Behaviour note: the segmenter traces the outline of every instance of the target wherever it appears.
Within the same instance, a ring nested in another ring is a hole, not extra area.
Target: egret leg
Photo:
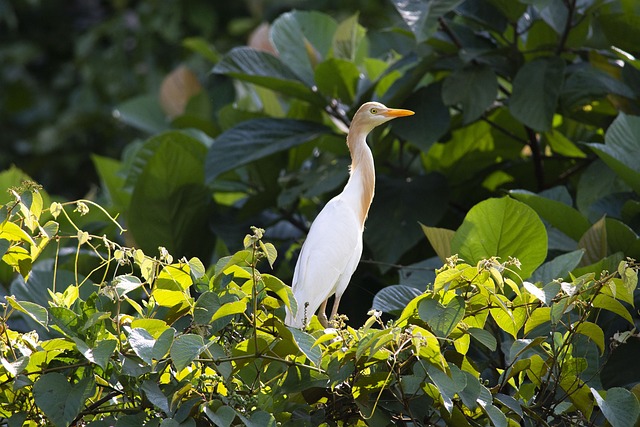
[[[321,305],[319,308],[317,313],[318,319],[324,328],[328,328],[328,320],[326,314],[326,310],[327,300],[325,300]]]
[[[337,314],[339,303],[340,303],[341,295],[339,295],[335,294],[334,302],[333,305],[331,313],[330,320],[334,320],[334,319]]]

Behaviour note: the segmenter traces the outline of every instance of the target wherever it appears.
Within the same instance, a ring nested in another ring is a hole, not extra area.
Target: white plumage
[[[328,323],[325,311],[327,299],[336,294],[330,318],[335,317],[342,296],[359,262],[362,252],[362,236],[365,220],[374,195],[375,175],[373,156],[366,142],[366,137],[373,128],[394,118],[415,114],[408,110],[388,108],[381,103],[367,102],[360,107],[354,116],[347,137],[347,142],[352,160],[349,179],[343,191],[328,202],[313,222],[306,240],[303,245],[295,268],[292,287],[298,306],[298,310],[295,316],[287,310],[285,324],[299,328],[304,327],[320,307],[319,319],[326,328]]]

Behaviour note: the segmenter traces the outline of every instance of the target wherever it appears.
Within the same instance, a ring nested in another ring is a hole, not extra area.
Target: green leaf
[[[591,226],[591,222],[575,209],[560,201],[549,199],[543,196],[524,190],[510,190],[509,195],[533,208],[538,214],[553,226],[577,242]]]
[[[415,36],[418,43],[422,43],[431,37],[438,27],[438,19],[450,11],[456,8],[463,0],[442,0],[418,1],[392,0],[392,2],[398,12],[411,31]]]
[[[527,126],[537,131],[546,131],[551,129],[552,121],[563,84],[565,65],[564,60],[559,57],[537,59],[524,65],[518,72],[513,83],[513,89],[509,104],[509,110],[514,117]]]
[[[54,372],[41,375],[33,386],[33,394],[36,404],[56,427],[68,427],[85,405],[85,400],[90,397],[95,384],[90,377],[84,378],[74,385],[69,384],[65,376],[60,373]]]
[[[633,319],[631,315],[625,306],[617,300],[607,295],[599,294],[593,299],[592,303],[592,307],[604,309],[617,314],[628,321],[632,325],[634,324]]]
[[[351,62],[360,63],[360,59],[358,53],[363,51],[367,48],[366,29],[358,24],[359,13],[355,13],[348,18],[342,21],[338,26],[335,32],[332,43],[332,53],[337,58],[345,59]]]
[[[420,224],[423,231],[429,242],[442,262],[444,263],[446,259],[453,255],[451,252],[451,241],[456,231],[443,228],[425,226],[424,224]]]
[[[315,81],[319,91],[323,94],[329,97],[338,99],[347,104],[351,104],[354,100],[360,75],[360,72],[355,64],[346,60],[334,58],[331,58],[318,65],[315,71]]]
[[[606,396],[604,399],[596,389],[590,388],[592,394],[598,406],[607,420],[614,427],[632,427],[636,425],[640,412],[640,405],[637,398],[632,392],[620,387],[613,387],[606,391]]]
[[[463,124],[468,124],[479,118],[495,100],[498,90],[498,84],[496,75],[491,68],[485,65],[476,65],[456,70],[444,80],[442,91],[442,98],[445,104],[450,106],[455,105],[461,105],[463,116]]]
[[[636,9],[634,14],[631,6],[628,11],[622,10],[611,13],[597,13],[598,21],[611,45],[618,47],[629,52],[637,51],[637,45],[636,41],[640,39],[640,18]],[[628,1],[627,4],[632,5],[632,1]]]
[[[603,355],[605,350],[605,342],[604,333],[602,329],[597,324],[590,322],[586,321],[584,322],[576,322],[577,324],[572,325],[572,329],[577,333],[585,336],[596,344],[600,350],[601,355]]]
[[[434,299],[429,298],[421,301],[418,306],[418,311],[420,318],[428,324],[437,337],[446,338],[456,327],[463,318],[465,313],[465,300],[460,296],[456,296],[444,306]]]
[[[605,135],[605,144],[595,143],[590,143],[586,144],[637,193],[640,193],[640,165],[634,160],[640,157],[640,117],[632,116],[621,113],[609,127]]]
[[[128,206],[131,195],[124,188],[125,180],[121,173],[122,167],[122,162],[110,158],[92,154],[91,158],[100,179],[101,184],[101,188],[105,196],[117,210],[123,210]]]
[[[467,375],[455,365],[449,364],[451,376],[432,365],[428,365],[427,370],[427,374],[436,386],[441,394],[446,409],[451,413],[453,406],[452,400],[454,395],[464,390],[467,384]]]
[[[474,264],[481,260],[495,256],[499,257],[505,262],[510,256],[519,259],[522,264],[521,269],[518,273],[523,279],[528,278],[535,269],[544,261],[547,251],[547,235],[544,225],[534,210],[522,203],[510,198],[492,198],[479,203],[468,212],[462,224],[455,233],[451,244],[453,253],[457,253],[467,262]]]
[[[206,155],[206,183],[211,185],[220,174],[234,169],[278,152],[283,151],[314,140],[323,135],[332,133],[328,127],[313,122],[285,119],[255,119],[243,122],[218,136]]]
[[[133,328],[130,333],[128,340],[129,344],[135,353],[144,361],[148,364],[152,364],[154,355],[153,348],[157,340],[146,330],[141,328]]]
[[[537,269],[535,271],[531,277],[531,281],[535,282],[548,283],[555,279],[567,278],[570,272],[579,265],[584,253],[583,248],[575,251],[560,255],[550,261],[544,263]]]
[[[497,347],[497,341],[493,334],[486,330],[479,328],[473,327],[468,329],[468,331],[471,335],[471,336],[477,340],[491,351],[495,351]]]
[[[603,217],[589,228],[578,242],[578,247],[584,249],[584,254],[580,263],[582,266],[591,264],[603,259],[608,255],[608,244],[606,222],[606,218]]]
[[[163,246],[172,254],[180,256],[206,254],[212,245],[213,238],[208,231],[207,222],[212,209],[210,192],[204,184],[204,158],[207,150],[201,142],[183,133],[174,131],[158,135],[146,141],[138,156],[144,163],[141,173],[135,183],[128,214],[128,226],[137,243],[147,253],[156,252],[158,247]]]
[[[403,120],[394,121],[392,125],[394,133],[407,140],[425,153],[430,149],[433,144],[449,131],[450,119],[449,109],[443,104],[441,90],[442,86],[439,82],[419,89],[410,95],[403,103],[404,108],[410,109],[416,113],[414,116],[403,118]]]
[[[170,415],[171,411],[169,405],[169,401],[166,395],[162,391],[156,381],[145,380],[140,387],[149,401],[155,406],[162,411],[167,415]]]
[[[121,104],[114,110],[113,114],[115,118],[137,129],[150,134],[160,133],[169,129],[169,124],[164,113],[160,107],[160,103],[157,97],[153,95],[144,95],[129,100]]]
[[[116,348],[118,342],[114,339],[106,339],[97,341],[94,347],[89,347],[85,342],[78,338],[72,337],[73,341],[75,342],[78,349],[85,357],[88,360],[98,365],[104,370],[106,370],[108,363]]]
[[[230,427],[236,416],[236,412],[232,407],[228,406],[222,406],[214,411],[210,406],[206,406],[203,411],[208,418],[218,427]]]
[[[135,276],[126,274],[118,276],[113,279],[113,283],[115,286],[115,290],[118,298],[122,298],[128,293],[143,286],[143,284],[139,278]]]
[[[321,362],[322,356],[322,352],[320,346],[314,346],[315,341],[314,337],[297,328],[288,327],[286,328],[290,331],[297,346],[314,365],[319,366]]]
[[[202,336],[193,334],[183,334],[175,338],[170,350],[170,356],[173,363],[177,370],[180,371],[191,364],[206,348]]]
[[[373,299],[372,305],[372,309],[381,311],[387,313],[398,314],[407,306],[408,302],[422,293],[420,290],[412,286],[400,285],[392,285],[384,288],[377,292]]]
[[[316,94],[305,84],[278,58],[268,53],[258,51],[245,47],[238,47],[233,49],[213,68],[212,72],[218,74],[224,74],[234,78],[268,88],[296,98],[302,99],[315,105],[322,105],[323,101],[320,95]]]
[[[47,309],[35,303],[27,301],[18,301],[12,296],[6,296],[5,298],[8,303],[16,310],[25,314],[35,321],[44,328],[48,330],[48,314]]]
[[[295,314],[298,308],[297,306],[297,302],[293,294],[291,287],[287,285],[278,278],[274,276],[267,274],[262,274],[261,277],[264,283],[266,289],[270,290],[276,294],[285,304],[289,308],[291,312]]]
[[[223,304],[213,315],[210,321],[211,323],[226,316],[228,316],[243,313],[247,308],[247,303],[246,299],[242,299],[244,300],[230,302]]]
[[[586,154],[575,145],[571,140],[555,129],[553,129],[544,133],[544,138],[554,153],[567,157],[578,158],[587,158]]]
[[[409,180],[398,178],[390,178],[384,175],[380,176],[376,184],[376,193],[366,225],[364,236],[364,240],[374,254],[374,259],[387,263],[395,263],[422,238],[419,229],[419,221],[429,225],[438,223],[447,210],[448,191],[445,179],[439,174],[432,173],[413,177]],[[421,198],[416,198],[416,194],[422,194]],[[431,200],[439,200],[435,205]]]

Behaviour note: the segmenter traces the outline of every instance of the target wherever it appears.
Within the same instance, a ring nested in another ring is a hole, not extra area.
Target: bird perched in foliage
[[[285,323],[290,326],[304,328],[318,308],[318,318],[325,328],[329,325],[325,311],[328,299],[335,294],[335,298],[331,312],[330,319],[335,317],[342,296],[359,262],[362,252],[362,236],[367,215],[374,196],[375,174],[373,155],[366,142],[367,135],[376,127],[394,118],[413,115],[414,111],[389,108],[379,102],[367,102],[360,107],[353,117],[346,140],[351,156],[350,177],[342,192],[329,201],[316,218],[303,245],[295,268],[292,287],[298,308],[296,316],[288,310]]]

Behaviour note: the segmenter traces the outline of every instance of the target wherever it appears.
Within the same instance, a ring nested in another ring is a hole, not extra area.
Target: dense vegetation
[[[254,33],[250,47],[239,46],[203,25],[203,12],[142,2],[134,6],[115,2],[121,15],[141,19],[139,41],[173,30],[160,44],[185,53],[185,62],[162,77],[132,84],[126,94],[149,89],[115,108],[116,131],[105,121],[90,131],[113,143],[112,150],[89,149],[101,189],[69,202],[35,183],[16,166],[0,173],[0,187],[10,190],[0,197],[0,276],[6,294],[2,319],[1,418],[6,425],[177,426],[216,425],[593,425],[634,426],[639,418],[637,277],[640,248],[640,53],[640,7],[635,1],[443,0],[394,1],[358,13],[277,10],[267,30]],[[343,133],[355,108],[370,99],[414,110],[416,115],[375,131],[370,138],[377,169],[376,194],[365,233],[365,256],[342,303],[345,315],[326,331],[314,320],[305,332],[283,326],[284,306],[295,307],[288,284],[297,251],[312,218],[347,179],[348,156]],[[77,140],[60,129],[91,139],[66,119],[103,110],[118,97],[94,98],[95,111],[76,103],[71,111],[53,90],[46,116],[38,116],[8,92],[2,104],[18,133],[21,121],[52,120],[53,131],[12,142],[11,147],[48,148]],[[82,88],[108,92],[111,75],[96,58],[86,70]],[[99,56],[100,38],[120,34],[114,22],[85,31],[86,54],[118,63]],[[40,80],[23,81],[7,71],[1,81],[19,93],[36,93]],[[182,16],[194,27],[188,32],[166,24]],[[148,46],[145,53],[165,62],[162,47]],[[72,173],[81,156],[55,165]],[[395,8],[394,18],[373,19],[377,12]],[[26,52],[17,42],[2,54]]]

